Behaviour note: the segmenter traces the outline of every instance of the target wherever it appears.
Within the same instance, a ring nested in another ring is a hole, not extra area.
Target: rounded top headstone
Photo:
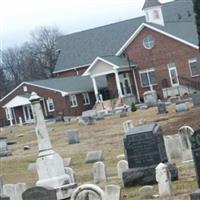
[[[167,165],[163,163],[162,163],[158,164],[158,166],[156,168],[156,170],[164,169],[167,168]]]

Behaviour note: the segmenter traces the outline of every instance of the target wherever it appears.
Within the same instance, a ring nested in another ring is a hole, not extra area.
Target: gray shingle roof
[[[45,87],[50,89],[64,92],[69,93],[70,93],[89,92],[94,90],[91,78],[88,76],[74,76],[76,77],[72,77],[56,78],[43,80],[28,82],[31,84],[33,84],[37,86]],[[108,85],[107,84],[105,77],[99,77],[97,78],[96,78],[98,89],[104,88]]]
[[[129,63],[128,61],[125,57],[119,56],[121,57],[111,56],[102,56],[99,58],[101,58],[108,61],[109,62],[110,62],[120,67],[122,67],[132,65],[130,66],[135,66],[136,64],[130,61]]]
[[[145,0],[144,6],[143,6],[142,10],[146,9],[147,8],[156,7],[154,6],[159,6],[162,4],[157,0]]]
[[[60,37],[57,42],[57,48],[61,50],[54,72],[62,71],[73,68],[91,64],[96,57],[100,57],[110,55],[115,55],[116,53],[138,28],[142,23],[146,23],[144,15],[143,17],[140,17],[100,27]],[[163,15],[165,23],[165,26],[161,26],[150,23],[150,25],[160,29],[166,32],[189,42],[193,44],[198,45],[198,41],[195,23],[194,18],[192,2],[191,0],[175,0],[177,1],[162,4]],[[189,17],[188,10],[191,14]],[[180,18],[179,16],[183,16]]]

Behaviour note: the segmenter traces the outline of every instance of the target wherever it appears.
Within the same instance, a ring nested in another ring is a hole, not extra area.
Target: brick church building
[[[41,101],[45,117],[47,117],[61,112],[66,116],[76,116],[80,115],[82,111],[90,109],[99,101],[115,98],[123,99],[124,102],[140,102],[143,98],[143,93],[151,88],[157,91],[159,98],[168,98],[174,96],[188,94],[200,89],[200,57],[198,43],[198,39],[192,0],[183,1],[177,0],[162,4],[157,0],[146,0],[143,7],[144,16],[123,21],[88,30],[83,31],[60,37],[57,42],[57,48],[60,53],[58,59],[54,72],[56,78],[52,79],[29,82],[24,82],[0,100],[0,125],[7,121],[11,124],[19,123],[19,116],[24,123],[31,122],[33,118],[31,105],[29,101],[30,93],[35,90],[42,98]]]

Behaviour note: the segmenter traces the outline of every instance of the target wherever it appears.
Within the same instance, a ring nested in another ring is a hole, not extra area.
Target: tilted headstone
[[[15,188],[14,184],[6,184],[4,185],[3,186],[3,194],[6,196],[10,197],[10,200],[15,200]]]
[[[0,137],[0,157],[9,156],[13,155],[12,154],[8,149],[7,140],[7,138],[5,137]]]
[[[168,196],[172,194],[171,179],[171,175],[167,165],[163,163],[161,163],[156,167],[155,171],[156,169],[156,181],[158,182],[158,186],[160,197]]]
[[[25,190],[26,191],[27,188],[26,183],[18,183],[16,184],[15,185],[15,200],[22,200],[22,194]]]
[[[139,191],[139,195],[141,199],[151,199],[154,193],[153,188],[153,186],[144,186],[140,188]]]
[[[187,126],[182,126],[178,131],[180,138],[182,153],[182,160],[183,162],[193,160],[191,148],[191,137],[194,132],[194,131],[191,127]]]
[[[123,173],[123,178],[124,186],[131,186],[137,184],[142,184],[142,185],[146,184],[155,183],[155,167],[161,162],[167,163],[168,161],[167,155],[166,153],[162,130],[157,124],[153,123],[152,124],[148,124],[137,127],[130,129],[128,133],[124,137],[124,143],[126,159],[128,161],[129,169]],[[177,180],[177,170],[175,166],[169,163],[172,176],[173,180]]]
[[[70,129],[70,131],[69,129],[67,133],[68,139],[68,143],[71,144],[75,144],[80,142],[79,139],[79,132],[75,129]]]
[[[23,200],[57,200],[56,191],[55,189],[48,187],[47,188],[41,187],[33,187],[28,189],[22,194]]]
[[[105,189],[105,194],[106,200],[120,200],[121,192],[121,187],[117,185],[107,185]]]
[[[123,122],[123,128],[125,133],[127,133],[129,130],[130,129],[134,127],[132,120],[125,120],[127,121]]]
[[[123,172],[126,172],[124,171],[128,170],[128,162],[125,160],[120,160],[117,165],[117,170],[119,179],[120,178],[122,178]]]
[[[93,175],[94,183],[97,184],[101,182],[107,181],[106,180],[106,171],[105,164],[103,162],[99,161],[99,162],[94,163],[93,168]]]
[[[163,114],[167,113],[167,111],[166,107],[165,102],[158,101],[157,106],[158,110],[158,114]]]
[[[200,106],[200,92],[197,93],[192,95],[192,98],[193,106],[197,107],[195,106]]]
[[[103,154],[102,150],[97,150],[99,151],[93,151],[87,152],[86,158],[85,161],[87,163],[93,163],[99,161],[103,161]]]

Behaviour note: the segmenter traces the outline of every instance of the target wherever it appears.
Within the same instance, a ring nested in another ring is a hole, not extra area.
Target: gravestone
[[[10,197],[10,200],[15,200],[15,188],[14,184],[6,184],[4,185],[3,186],[3,194],[6,196]]]
[[[176,135],[164,136],[165,145],[167,154],[169,160],[170,162],[170,158],[173,159],[178,159],[182,158],[182,151],[180,138],[179,134],[174,134]]]
[[[144,92],[143,96],[144,100],[144,103],[149,107],[158,105],[157,104],[157,94],[155,90],[151,90],[153,91],[148,91]]]
[[[95,110],[90,110],[82,112],[81,120],[82,119],[84,121],[85,125],[91,125],[95,123],[97,116],[97,111]]]
[[[48,187],[44,188],[45,187],[33,187],[28,189],[22,194],[23,200],[57,200],[56,194],[56,190],[52,188]]]
[[[185,112],[189,110],[187,103],[180,101],[181,102],[176,102],[176,112]]]
[[[128,161],[129,169],[123,173],[124,186],[132,186],[138,184],[144,185],[145,184],[156,183],[155,176],[155,168],[160,162],[167,163],[168,161],[163,138],[162,130],[157,124],[153,123],[152,124],[148,124],[137,127],[130,129],[128,133],[124,137],[124,141],[125,153],[127,161]],[[170,169],[172,175],[172,179],[175,180],[178,178],[176,166],[169,163]]]
[[[181,147],[182,153],[182,161],[185,162],[193,160],[191,148],[191,141],[190,139],[192,135],[194,132],[194,130],[189,126],[182,126],[178,131],[180,138]]]
[[[15,200],[22,200],[22,194],[27,188],[26,183],[18,183],[16,184],[15,185]]]
[[[120,200],[121,192],[121,187],[117,185],[107,185],[105,189],[105,194],[106,200]]]
[[[71,144],[76,144],[80,142],[79,139],[79,134],[77,130],[75,129],[70,129],[70,131],[69,129],[67,133],[68,139],[68,143]]]
[[[196,173],[198,186],[199,188],[198,190],[190,195],[191,199],[192,200],[199,200],[200,198],[200,128],[199,130],[195,131],[191,138],[192,150],[193,157],[195,166]]]
[[[97,150],[99,151],[93,151],[87,152],[86,158],[85,161],[87,163],[93,163],[99,161],[103,161],[103,154],[102,150]]]
[[[63,160],[64,166],[65,167],[69,167],[71,165],[72,161],[72,159],[70,157]]]
[[[92,184],[85,184],[80,186],[73,192],[73,193],[70,200],[87,200],[85,199],[94,200],[108,200],[105,197],[105,193],[101,188],[96,185]]]
[[[128,162],[125,160],[120,160],[117,165],[118,178],[122,178],[123,171],[124,173],[127,169],[128,171]]]
[[[195,93],[197,94],[193,94],[192,97],[193,106],[195,107],[200,106],[200,93]]]
[[[168,196],[172,194],[171,179],[171,175],[167,165],[163,163],[161,163],[156,167],[155,171],[156,169],[156,181],[158,182],[158,186],[159,192],[160,197]]]
[[[106,171],[105,164],[103,162],[99,161],[99,162],[94,163],[93,168],[93,175],[94,183],[96,184],[106,181]]]
[[[3,192],[3,178],[4,177],[0,176],[0,196]]]
[[[123,122],[123,128],[125,133],[129,131],[128,130],[134,127],[132,120],[125,120],[127,121]]]
[[[158,113],[159,114],[166,114],[168,112],[166,108],[165,102],[158,101],[157,105]]]
[[[69,167],[65,167],[65,171],[67,175],[68,174],[70,178],[70,182],[73,183],[75,183],[75,174],[73,169]]]
[[[12,154],[8,149],[7,140],[7,138],[5,137],[0,137],[0,157],[9,156],[13,155]]]
[[[153,195],[154,192],[153,187],[153,186],[146,185],[148,186],[144,186],[139,189],[139,195],[141,199],[151,199]]]

